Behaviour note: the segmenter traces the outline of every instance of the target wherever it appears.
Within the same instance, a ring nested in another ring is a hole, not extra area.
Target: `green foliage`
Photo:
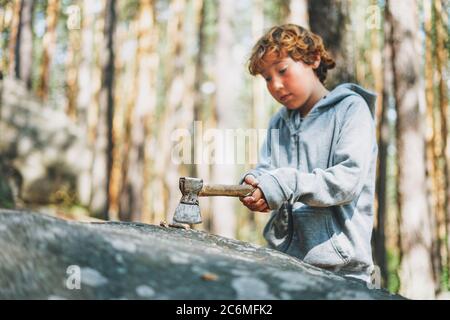
[[[450,273],[450,265],[444,265],[444,267],[442,271],[440,282],[440,286],[442,291],[450,291],[450,283],[449,279]],[[448,243],[448,234],[447,234],[442,241],[444,242],[442,243]]]
[[[49,199],[50,199],[50,203],[56,203],[63,207],[68,208],[74,205],[78,202],[77,199],[77,194],[75,190],[71,190],[70,186],[64,185],[63,186],[54,192],[50,194]]]
[[[289,0],[274,0],[272,1],[264,1],[264,15],[267,20],[269,20],[269,25],[266,24],[264,28],[269,29],[271,25],[284,23],[287,16],[289,12]]]
[[[0,208],[14,208],[15,206],[14,200],[11,188],[9,186],[5,180],[1,177],[0,178]]]
[[[0,0],[0,5],[1,7],[5,7],[11,0]]]
[[[117,4],[118,8],[117,9],[118,17],[119,21],[123,21],[128,22],[134,20],[139,10],[139,1],[135,0],[128,0],[126,1],[119,1]]]
[[[9,174],[7,173],[12,170],[6,165],[4,160],[2,156],[0,154],[0,208],[13,208],[15,207],[15,203],[13,190],[8,179]]]
[[[400,278],[398,272],[398,271],[400,267],[400,256],[397,250],[393,249],[387,248],[387,253],[388,275],[388,283],[387,288],[390,292],[394,293],[398,293],[398,292],[400,288]]]

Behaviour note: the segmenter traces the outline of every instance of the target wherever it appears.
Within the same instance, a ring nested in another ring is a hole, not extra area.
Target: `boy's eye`
[[[270,77],[265,77],[265,81],[268,82],[270,82],[272,78]]]
[[[287,68],[286,66],[285,68],[284,68],[280,70],[279,71],[280,74],[284,74],[286,72]]]

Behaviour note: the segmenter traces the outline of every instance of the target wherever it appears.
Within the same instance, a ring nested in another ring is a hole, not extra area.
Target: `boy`
[[[377,147],[373,114],[375,95],[354,84],[341,84],[330,92],[323,86],[328,70],[336,65],[325,49],[320,37],[298,25],[288,24],[271,28],[254,46],[249,62],[249,70],[252,75],[261,75],[265,78],[269,92],[283,107],[271,119],[268,130],[269,134],[262,149],[259,165],[244,176],[243,182],[258,187],[250,197],[241,198],[242,203],[252,211],[265,212],[273,211],[264,231],[264,236],[270,246],[300,259],[310,264],[369,282],[373,266],[370,243],[373,224],[373,209]],[[278,130],[279,139],[272,141],[270,133],[273,129]]]

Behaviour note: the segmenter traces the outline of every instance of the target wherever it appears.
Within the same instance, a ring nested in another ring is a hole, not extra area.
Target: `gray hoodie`
[[[256,168],[247,173],[255,176],[272,212],[271,217],[264,230],[264,236],[270,246],[300,259],[307,263],[346,275],[369,281],[373,266],[371,250],[371,236],[373,224],[373,211],[377,149],[374,113],[375,95],[354,84],[346,83],[337,87],[317,103],[306,117],[300,118],[299,111],[291,111],[283,107],[272,118],[269,124],[268,136],[262,148],[259,162]]]

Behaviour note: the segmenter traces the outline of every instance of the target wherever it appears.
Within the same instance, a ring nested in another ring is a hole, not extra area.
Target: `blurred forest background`
[[[220,143],[204,132],[224,132],[228,129],[265,129],[270,117],[279,107],[266,91],[264,81],[247,74],[246,63],[253,43],[272,25],[293,21],[321,35],[337,61],[337,68],[330,73],[326,86],[331,89],[341,82],[355,82],[378,93],[377,118],[379,157],[373,253],[384,287],[412,298],[448,297],[449,286],[450,208],[449,167],[450,163],[448,95],[449,91],[448,0],[289,0],[139,0],[17,0],[0,2],[0,207],[27,208],[71,219],[101,219],[135,221],[157,224],[163,220],[170,221],[180,197],[177,180],[181,176],[201,177],[205,182],[234,184],[253,165],[250,160],[225,164],[215,161]],[[264,245],[261,233],[268,216],[247,211],[237,199],[202,198],[200,202],[204,223],[195,228]],[[187,132],[192,137],[190,155],[182,154],[183,159],[195,159],[196,152],[203,152],[209,161],[176,162],[181,134]],[[203,149],[195,151],[194,141],[200,139]],[[252,146],[243,146],[247,154]]]

